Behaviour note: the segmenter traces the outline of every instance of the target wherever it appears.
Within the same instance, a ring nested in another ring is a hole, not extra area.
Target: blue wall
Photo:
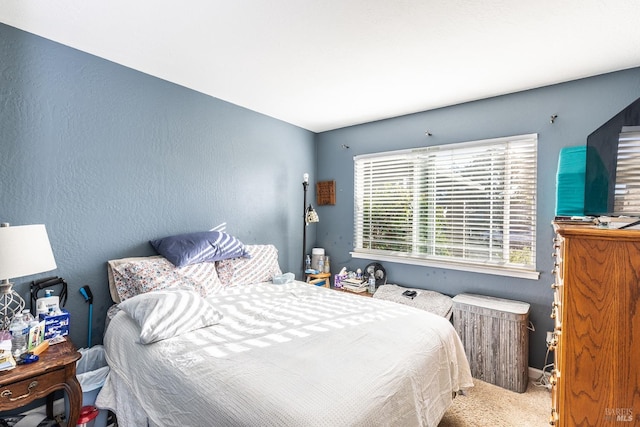
[[[302,176],[305,171],[315,176],[314,134],[305,130],[41,38],[0,23],[0,221],[16,225],[45,223],[59,269],[47,274],[15,279],[16,288],[28,301],[28,283],[35,278],[57,275],[66,279],[69,285],[69,309],[72,315],[71,336],[77,347],[87,346],[88,307],[77,289],[88,284],[95,295],[93,344],[101,341],[106,310],[111,303],[107,287],[106,260],[154,253],[147,240],[175,233],[206,230],[227,221],[227,230],[247,243],[274,243],[278,248],[282,269],[297,272],[302,262]],[[315,229],[309,229],[308,243],[315,240]]]
[[[640,96],[640,68],[629,70],[513,94],[341,129],[318,135],[318,180],[336,180],[337,202],[335,206],[319,206],[318,211],[321,221],[317,226],[317,246],[325,248],[332,261],[332,269],[337,271],[345,265],[353,269],[365,266],[370,260],[352,259],[349,254],[353,247],[353,156],[360,154],[523,134],[538,133],[538,191],[537,270],[541,272],[539,281],[383,262],[391,283],[435,290],[452,296],[466,292],[525,301],[531,304],[531,319],[537,331],[531,335],[530,365],[541,369],[544,364],[546,331],[554,329],[550,316],[552,297],[552,246],[553,232],[550,224],[555,213],[555,177],[559,152],[562,147],[585,144],[587,136],[614,115]],[[549,123],[552,114],[559,115],[554,124]],[[425,136],[426,129],[433,134],[429,137]]]

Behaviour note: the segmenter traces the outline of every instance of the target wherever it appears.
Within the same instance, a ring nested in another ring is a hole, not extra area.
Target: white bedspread
[[[453,326],[443,317],[403,305],[294,282],[285,285],[259,284],[229,289],[207,299],[225,315],[220,324],[149,345],[137,344],[139,328],[125,312],[118,313],[109,325],[104,342],[111,373],[98,398],[96,405],[115,410],[121,427],[146,425],[167,426],[381,426],[436,426],[451,402],[453,392],[472,386],[472,379],[463,348]]]

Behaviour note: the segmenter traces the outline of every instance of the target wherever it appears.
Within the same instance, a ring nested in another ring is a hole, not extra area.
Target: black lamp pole
[[[304,277],[306,252],[306,229],[307,225],[306,218],[307,191],[309,183],[308,182],[308,175],[304,173],[303,180],[303,184],[302,182],[304,195],[303,214],[303,238],[302,255],[303,253],[302,260],[302,281],[304,281]]]

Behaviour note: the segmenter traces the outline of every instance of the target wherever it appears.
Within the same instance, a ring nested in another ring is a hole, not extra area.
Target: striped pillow
[[[179,268],[176,268],[176,272],[185,278],[189,279],[193,283],[198,284],[194,286],[202,290],[201,295],[206,296],[220,292],[223,288],[222,284],[218,276],[215,262],[204,262],[200,263],[194,264]]]
[[[273,277],[282,274],[278,261],[278,251],[274,245],[246,245],[245,248],[251,258],[237,258],[220,261],[216,263],[219,280],[223,286],[230,286],[243,285],[271,281]]]

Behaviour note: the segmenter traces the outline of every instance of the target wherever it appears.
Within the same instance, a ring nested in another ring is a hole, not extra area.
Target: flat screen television
[[[624,146],[620,142],[621,135],[640,135],[640,98],[639,98],[617,114],[587,137],[585,180],[584,212],[585,216],[629,216],[640,217],[640,203],[630,203],[630,206],[624,207],[615,203],[619,147]],[[627,164],[625,168],[628,173],[637,167],[640,184],[640,154],[637,159],[629,158],[628,154],[624,154]],[[630,191],[640,193],[640,189],[636,188]],[[625,191],[618,186],[618,192]],[[636,196],[640,200],[640,194]]]

